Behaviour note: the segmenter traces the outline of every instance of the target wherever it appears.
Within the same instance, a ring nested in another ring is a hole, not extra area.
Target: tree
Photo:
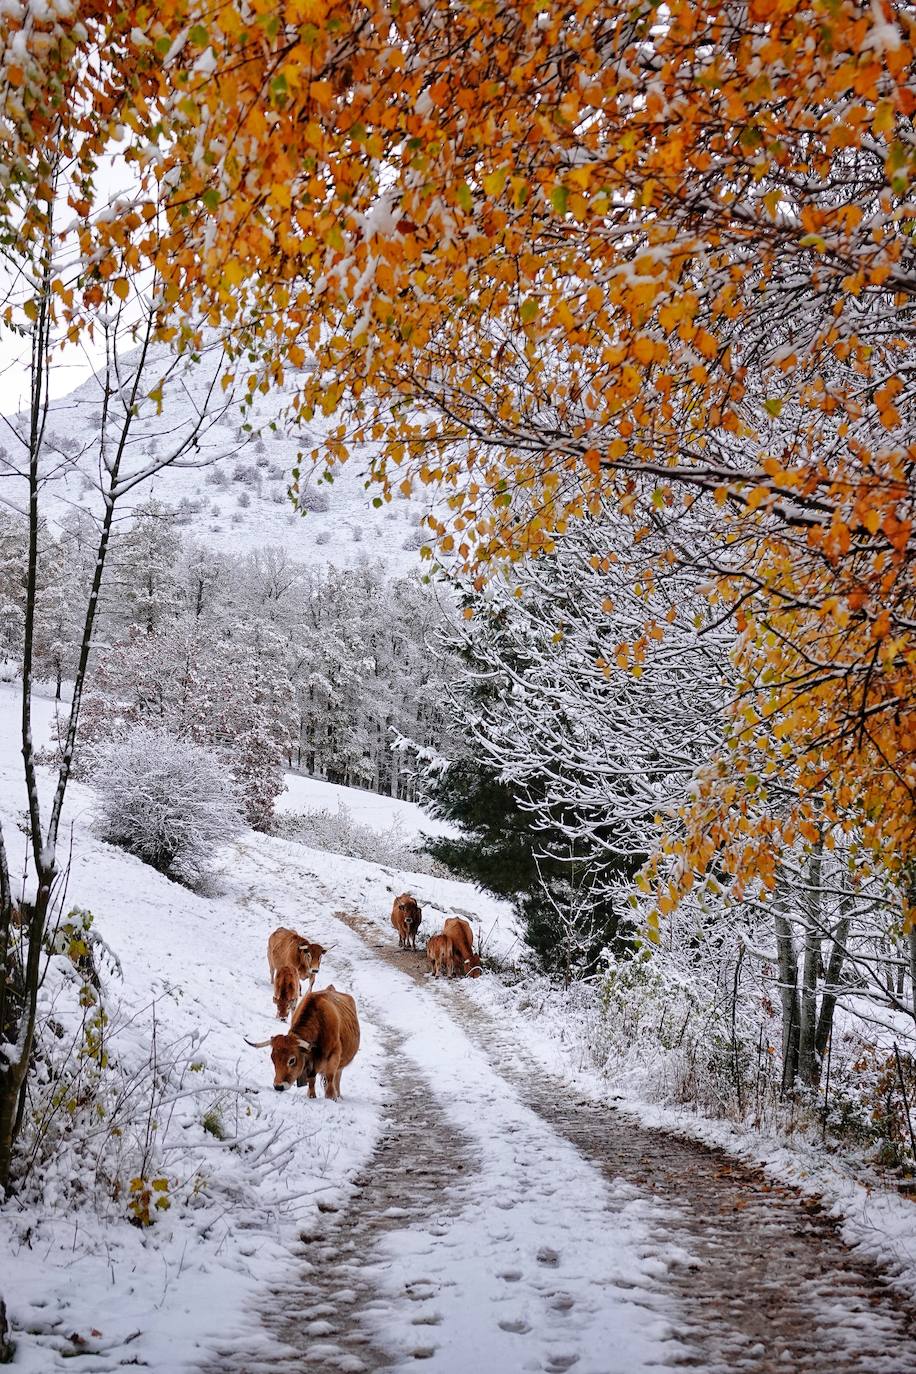
[[[151,633],[147,625],[133,625],[126,634],[98,653],[86,692],[83,743],[85,766],[92,771],[94,752],[133,727],[164,730],[174,738],[207,747],[222,759],[237,788],[239,801],[249,823],[264,830],[269,827],[275,797],[284,789],[283,767],[289,748],[293,706],[288,667],[275,635],[263,627],[235,624],[231,639],[220,624],[185,615],[164,621]]]
[[[716,1],[563,0],[546,12],[523,0],[485,6],[406,0],[397,7],[290,0],[280,11],[227,0],[206,9],[165,0],[155,16],[94,9],[76,29],[51,12],[32,27],[8,15],[10,138],[0,215],[30,242],[57,149],[78,156],[73,201],[90,278],[65,307],[76,331],[130,262],[153,264],[167,290],[182,341],[201,340],[203,298],[208,322],[231,321],[239,375],[252,392],[316,356],[298,413],[345,411],[315,455],[334,463],[358,440],[379,445],[372,472],[387,486],[414,478],[451,487],[451,513],[431,520],[441,548],[471,562],[549,546],[558,530],[612,492],[626,512],[642,476],[657,481],[661,494],[709,492],[723,503],[722,546],[708,568],[744,635],[749,686],[764,748],[774,715],[784,721],[803,789],[781,825],[787,842],[811,822],[805,786],[816,775],[836,821],[856,826],[892,867],[910,864],[916,827],[911,719],[900,703],[914,700],[910,381],[899,365],[910,343],[914,258],[910,202],[916,18],[904,0],[881,0],[865,12],[856,0]],[[112,213],[97,214],[81,188],[110,140],[126,137],[115,97],[128,75],[133,99],[127,141],[138,190]],[[735,771],[754,777],[753,760],[738,753]]]
[[[29,896],[15,912],[8,854],[0,832],[0,1032],[5,1049],[0,1059],[0,1188],[9,1186],[15,1140],[22,1123],[36,1026],[37,1002],[44,938],[53,918],[54,892],[59,889],[58,835],[79,732],[84,689],[116,513],[127,494],[163,468],[193,454],[192,462],[201,462],[214,413],[186,407],[169,440],[152,458],[137,439],[138,420],[167,402],[170,388],[181,381],[181,358],[150,354],[166,305],[155,280],[139,282],[135,276],[94,288],[101,308],[94,323],[103,358],[95,377],[104,422],[98,439],[60,440],[50,428],[49,381],[57,350],[68,330],[66,316],[73,289],[64,281],[73,269],[74,240],[70,231],[57,228],[57,185],[63,179],[60,156],[46,167],[43,200],[21,208],[13,229],[0,213],[4,228],[0,251],[13,270],[13,284],[5,299],[3,323],[15,320],[30,357],[27,407],[10,427],[14,449],[5,460],[4,499],[20,505],[26,536],[21,603],[22,749],[28,810],[28,845],[32,871]],[[44,806],[39,792],[31,714],[33,685],[42,668],[42,636],[50,657],[55,657],[57,611],[47,597],[49,563],[58,546],[48,539],[42,504],[56,478],[92,459],[97,465],[99,511],[95,552],[85,601],[74,614],[81,626],[72,644],[73,690],[50,805]],[[232,392],[216,391],[215,411],[226,409],[232,402]],[[5,181],[0,188],[0,212],[10,210]],[[212,364],[214,382],[222,370],[222,356]],[[85,269],[78,258],[77,282]]]

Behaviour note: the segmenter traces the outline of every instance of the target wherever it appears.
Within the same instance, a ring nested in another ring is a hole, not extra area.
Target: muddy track
[[[431,1235],[447,1235],[450,1219],[463,1208],[464,1175],[471,1176],[475,1155],[443,1115],[425,1083],[400,1055],[400,1037],[389,1028],[382,1028],[389,1092],[387,1126],[365,1171],[354,1180],[355,1188],[345,1209],[319,1205],[319,1217],[300,1236],[302,1250],[291,1263],[290,1285],[264,1295],[260,1337],[248,1351],[223,1350],[206,1374],[305,1374],[310,1370],[350,1374],[389,1369],[403,1363],[403,1357],[390,1355],[375,1339],[397,1304],[417,1303],[416,1339],[408,1355],[419,1362],[436,1354],[436,1317],[429,1314],[427,1301],[435,1291],[420,1279],[403,1282],[398,1292],[385,1295],[384,1262],[377,1249],[388,1233],[422,1224]],[[443,1190],[440,1160],[449,1156],[452,1185]]]
[[[423,955],[398,949],[376,924],[354,913],[336,912],[384,961],[433,989],[458,1024],[534,1111],[612,1179],[622,1178],[664,1202],[670,1223],[665,1239],[687,1250],[696,1263],[673,1266],[666,1281],[684,1322],[677,1334],[691,1353],[668,1367],[698,1367],[715,1374],[907,1374],[916,1367],[916,1321],[878,1268],[843,1244],[834,1221],[814,1201],[771,1183],[758,1171],[694,1142],[643,1127],[616,1108],[574,1101],[565,1085],[520,1053],[518,1041],[507,1034],[468,997],[459,983],[429,980]]]

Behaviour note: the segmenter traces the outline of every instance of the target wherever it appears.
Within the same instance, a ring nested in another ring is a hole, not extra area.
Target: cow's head
[[[408,924],[411,929],[416,930],[421,923],[422,913],[422,909],[414,899],[410,899],[405,905],[405,916]]]
[[[274,999],[277,1009],[277,1016],[281,1019],[285,1020],[289,1014],[291,1008],[298,998],[300,989],[300,980],[296,969],[289,965],[285,965],[277,970],[275,977]]]
[[[290,1034],[279,1034],[261,1042],[252,1042],[246,1039],[246,1043],[255,1048],[260,1048],[270,1045],[274,1071],[274,1090],[281,1092],[292,1086],[300,1085],[307,1079],[315,1076],[314,1057],[314,1045],[298,1036]]]

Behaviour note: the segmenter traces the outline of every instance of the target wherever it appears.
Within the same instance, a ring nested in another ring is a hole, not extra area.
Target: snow
[[[698,1141],[762,1169],[768,1176],[809,1196],[823,1199],[827,1211],[837,1218],[846,1244],[871,1256],[910,1295],[916,1295],[916,1203],[868,1177],[863,1162],[836,1156],[800,1132],[791,1136],[709,1116],[699,1111],[651,1100],[652,1087],[662,1076],[659,1065],[643,1062],[638,1072],[627,1072],[612,1059],[602,1072],[596,1066],[585,1037],[594,1037],[594,1027],[585,1028],[557,996],[544,1001],[508,988],[498,978],[468,984],[466,990],[483,1009],[504,1012],[508,1003],[523,1035],[526,1049],[544,1069],[570,1083],[577,1093],[600,1103],[613,1102],[644,1125]]]
[[[450,914],[466,914],[502,948],[515,938],[505,908],[464,884],[332,855],[250,832],[220,851],[206,897],[175,884],[93,835],[95,800],[89,788],[73,785],[64,820],[74,839],[67,900],[93,912],[96,928],[123,966],[123,978],[106,971],[102,991],[111,1022],[107,1047],[120,1072],[142,1076],[155,1029],[160,1064],[173,1059],[181,1078],[157,1104],[158,1142],[153,1171],[169,1177],[172,1206],[145,1230],[129,1225],[126,1197],[94,1186],[83,1156],[65,1139],[40,1182],[0,1211],[0,1246],[14,1261],[3,1268],[2,1289],[18,1346],[16,1367],[30,1374],[51,1374],[79,1352],[83,1370],[102,1371],[133,1361],[169,1374],[220,1361],[276,1360],[284,1343],[259,1321],[265,1293],[308,1267],[298,1237],[345,1205],[384,1128],[389,1097],[385,1037],[402,1036],[402,1054],[448,1124],[449,1141],[464,1141],[474,1170],[453,1192],[457,1214],[444,1237],[424,1221],[399,1227],[362,1259],[379,1296],[365,1317],[376,1340],[397,1358],[416,1347],[418,1307],[404,1296],[403,1275],[425,1280],[418,1313],[436,1321],[432,1372],[455,1374],[473,1359],[481,1368],[522,1367],[534,1360],[560,1370],[576,1354],[582,1374],[637,1374],[675,1350],[670,1312],[655,1277],[673,1260],[651,1236],[660,1206],[634,1189],[609,1183],[527,1107],[463,1033],[433,991],[384,966],[335,912],[364,912],[390,940],[391,896],[409,886],[423,904],[428,931]],[[343,1075],[341,1102],[273,1092],[269,1053],[244,1044],[277,1031],[266,964],[266,937],[281,922],[329,946],[318,984],[331,980],[357,997],[363,1038],[359,1055]],[[0,812],[16,868],[22,837],[14,825],[22,802],[16,739],[17,689],[0,683]],[[61,955],[51,960],[44,1008],[72,1029],[72,973]],[[309,1358],[325,1347],[335,1368],[358,1367],[320,1328]],[[219,1141],[202,1128],[203,1115],[220,1101],[227,1138]],[[37,700],[35,736],[50,737],[54,702]],[[125,1179],[140,1171],[123,1139]],[[555,1305],[576,1295],[561,1321]]]
[[[318,483],[307,456],[302,462],[302,486],[325,497],[328,509],[296,513],[286,494],[299,453],[309,453],[332,423],[319,417],[307,424],[287,427],[283,413],[302,378],[290,373],[284,390],[273,389],[269,397],[259,395],[245,418],[232,406],[205,428],[191,462],[168,467],[121,499],[119,510],[126,517],[135,504],[154,499],[174,507],[190,502],[181,517],[184,535],[236,556],[267,545],[279,546],[302,563],[342,568],[364,559],[382,564],[394,578],[419,568],[419,521],[431,506],[429,497],[397,497],[377,508],[371,504],[378,491],[365,489],[372,455],[368,448],[335,469],[333,484]],[[97,475],[101,396],[98,382],[92,376],[50,403],[47,428],[49,460],[58,468],[43,490],[43,511],[55,529],[75,507],[98,514]],[[215,367],[210,357],[166,383],[161,416],[148,404],[130,429],[130,471],[166,446],[173,452],[178,436],[188,432],[208,406],[208,389]],[[24,451],[9,431],[0,445],[0,477],[10,464],[20,467]],[[166,348],[158,347],[148,368],[146,391],[174,360]],[[25,509],[25,489],[12,482],[4,483],[8,499]],[[241,480],[234,475],[239,465],[255,470],[257,478]],[[3,394],[7,405],[16,404],[8,390]],[[241,430],[243,419],[252,426],[250,433]],[[238,504],[247,494],[249,505]]]
[[[321,811],[335,812],[342,806],[349,812],[355,822],[381,832],[386,831],[396,824],[405,840],[414,840],[424,833],[431,835],[453,835],[456,828],[429,815],[415,803],[382,795],[371,791],[343,786],[300,774],[287,773],[285,789],[275,803],[275,811],[309,814]]]

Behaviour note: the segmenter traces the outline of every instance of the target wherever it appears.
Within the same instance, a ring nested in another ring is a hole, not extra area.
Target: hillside
[[[220,410],[223,403],[208,396],[214,366],[206,357],[175,375],[164,388],[162,411],[146,402],[134,424],[132,461],[135,466],[188,431],[198,415],[210,411],[212,418],[200,440],[196,465],[169,467],[124,499],[123,510],[153,498],[176,508],[185,534],[210,546],[236,553],[267,544],[280,546],[305,563],[345,567],[362,557],[381,563],[395,577],[419,566],[420,522],[429,501],[398,496],[384,508],[375,508],[365,486],[369,454],[357,454],[337,471],[333,485],[303,476],[307,512],[296,512],[287,494],[298,453],[310,451],[320,434],[320,419],[294,429],[287,425],[283,415],[296,381],[291,378],[285,391],[257,397],[253,410],[243,417],[237,405]],[[74,509],[97,510],[94,487],[102,420],[99,383],[91,376],[65,395],[51,401],[47,426],[46,484],[42,499],[44,513],[54,526]],[[7,476],[20,467],[22,451],[11,431],[25,432],[25,415],[10,416],[5,436],[0,436],[0,475]],[[150,386],[172,358],[162,347],[148,368]],[[25,504],[13,481],[3,483],[6,503]]]

